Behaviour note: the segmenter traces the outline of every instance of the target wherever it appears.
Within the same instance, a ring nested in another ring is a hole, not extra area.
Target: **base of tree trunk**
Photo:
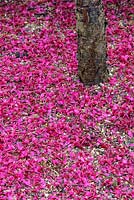
[[[106,57],[107,59],[106,51],[107,47],[106,46],[106,40],[105,36],[106,24],[105,17],[103,9],[102,1],[100,0],[76,0],[76,11],[77,21],[78,43],[78,74],[81,81],[86,85],[90,85],[99,84],[100,82],[104,82],[107,78],[108,76],[108,72],[106,64]]]

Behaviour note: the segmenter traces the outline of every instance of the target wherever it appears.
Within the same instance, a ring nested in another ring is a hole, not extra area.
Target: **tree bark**
[[[77,21],[78,43],[78,74],[81,81],[86,85],[90,85],[99,84],[100,82],[104,82],[107,78],[108,74],[108,71],[106,65],[106,41],[105,34],[106,24],[105,17],[103,9],[102,1],[100,0],[76,0],[76,13]]]

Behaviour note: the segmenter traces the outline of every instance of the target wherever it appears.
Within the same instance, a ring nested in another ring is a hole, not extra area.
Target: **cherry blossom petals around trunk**
[[[103,0],[106,16],[108,22],[107,31],[107,47],[109,74],[109,82],[97,86],[85,87],[79,82],[77,74],[78,63],[77,62],[77,41],[75,7],[75,1],[47,0],[40,0],[34,1],[30,0],[20,1],[6,1],[0,2],[0,184],[0,200],[16,200],[20,199],[25,200],[29,199],[68,200],[72,199],[77,200],[93,200],[134,199],[134,119],[134,78],[133,74],[134,60],[133,56],[134,48],[134,14],[133,0],[128,1]]]

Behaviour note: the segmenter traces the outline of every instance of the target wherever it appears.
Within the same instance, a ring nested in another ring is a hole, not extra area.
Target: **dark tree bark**
[[[107,79],[108,75],[108,71],[106,65],[106,42],[105,35],[106,23],[103,8],[102,1],[100,0],[76,0],[76,13],[77,21],[78,43],[78,74],[81,81],[86,85],[90,85],[99,84],[100,82],[104,82]]]

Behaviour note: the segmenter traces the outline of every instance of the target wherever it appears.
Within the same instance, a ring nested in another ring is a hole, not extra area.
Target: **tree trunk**
[[[76,0],[76,13],[77,21],[78,43],[78,74],[81,81],[86,85],[91,85],[98,84],[105,81],[108,75],[108,73],[106,65],[106,42],[105,35],[106,23],[103,8],[102,1],[100,0]]]

